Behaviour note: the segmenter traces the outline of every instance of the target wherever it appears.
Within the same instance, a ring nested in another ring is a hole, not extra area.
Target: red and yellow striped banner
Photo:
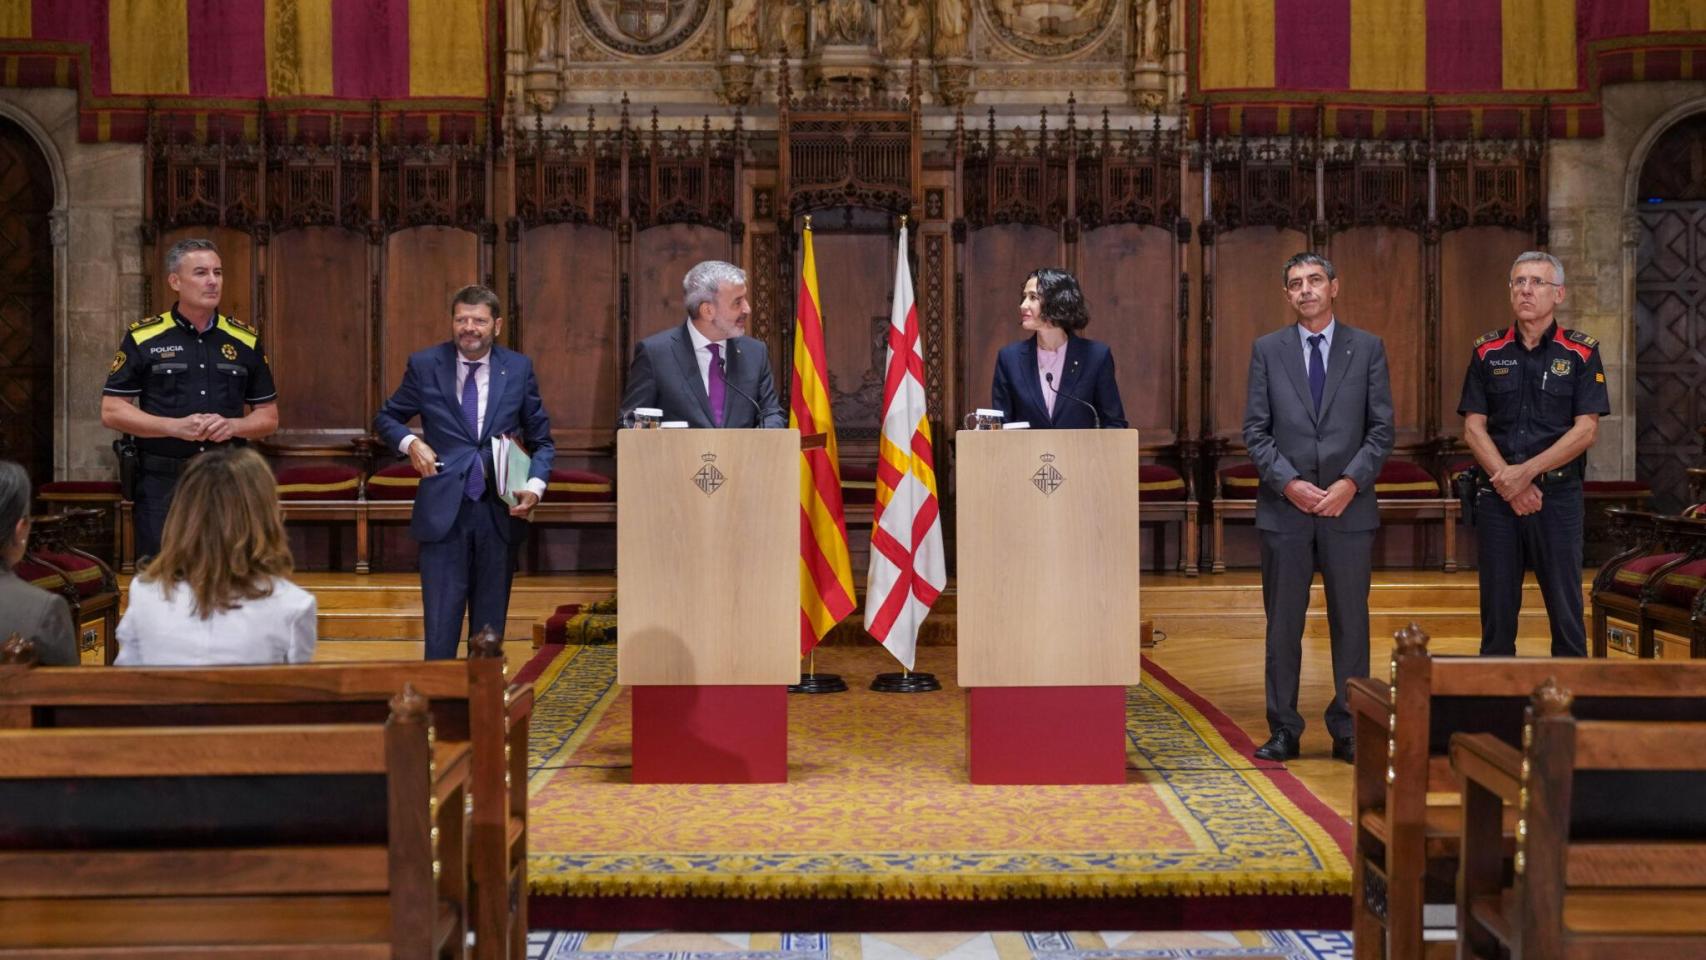
[[[829,391],[823,320],[810,223],[805,228],[795,333],[790,411],[790,425],[806,436],[822,434],[823,446],[801,450],[800,494],[801,512],[800,543],[801,653],[809,652],[834,625],[856,609],[842,493],[837,443]]]

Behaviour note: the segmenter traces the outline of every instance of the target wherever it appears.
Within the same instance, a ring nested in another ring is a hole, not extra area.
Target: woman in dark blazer
[[[1114,360],[1107,345],[1078,335],[1090,320],[1082,292],[1073,275],[1051,267],[1034,270],[1024,285],[1020,309],[1021,327],[1033,334],[1030,338],[1004,346],[998,354],[992,388],[992,406],[1003,411],[1007,422],[1027,421],[1034,428],[1091,429],[1128,427],[1116,381]]]

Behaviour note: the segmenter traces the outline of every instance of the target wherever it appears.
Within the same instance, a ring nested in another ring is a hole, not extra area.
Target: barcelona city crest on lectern
[[[1031,477],[1032,484],[1044,495],[1051,495],[1064,483],[1064,477],[1053,464],[1056,458],[1054,454],[1044,453],[1040,457],[1042,465]]]
[[[726,481],[726,477],[715,465],[716,456],[710,453],[706,453],[701,456],[702,466],[693,476],[693,482],[702,492],[708,496],[717,492]]]

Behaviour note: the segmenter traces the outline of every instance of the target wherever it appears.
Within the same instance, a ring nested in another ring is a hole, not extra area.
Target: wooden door
[[[27,132],[10,120],[0,117],[0,456],[23,463],[35,487],[53,479],[53,268],[49,221],[55,190],[47,162]]]

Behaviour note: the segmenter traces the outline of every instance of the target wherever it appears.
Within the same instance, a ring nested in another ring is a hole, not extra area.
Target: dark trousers
[[[455,659],[466,621],[470,635],[489,625],[502,635],[505,627],[516,548],[500,534],[488,503],[463,499],[450,535],[441,541],[420,544],[419,558],[423,596],[426,659]]]
[[[133,515],[136,558],[149,557],[159,554],[164,524],[172,501],[177,481],[177,474],[142,470],[137,476]]]
[[[1525,568],[1533,568],[1549,618],[1552,656],[1587,656],[1583,609],[1584,503],[1580,480],[1543,485],[1541,511],[1527,516],[1517,516],[1495,490],[1480,490],[1476,510],[1481,619],[1483,634],[1480,651],[1482,655],[1515,656]]]
[[[1297,709],[1303,634],[1314,572],[1322,572],[1327,602],[1335,692],[1324,713],[1327,730],[1336,739],[1353,736],[1353,724],[1344,700],[1347,680],[1369,675],[1369,598],[1371,552],[1375,531],[1330,531],[1314,520],[1312,530],[1301,532],[1260,531],[1264,609],[1267,617],[1265,682],[1267,719],[1271,734],[1284,730],[1300,738],[1305,724]]]

